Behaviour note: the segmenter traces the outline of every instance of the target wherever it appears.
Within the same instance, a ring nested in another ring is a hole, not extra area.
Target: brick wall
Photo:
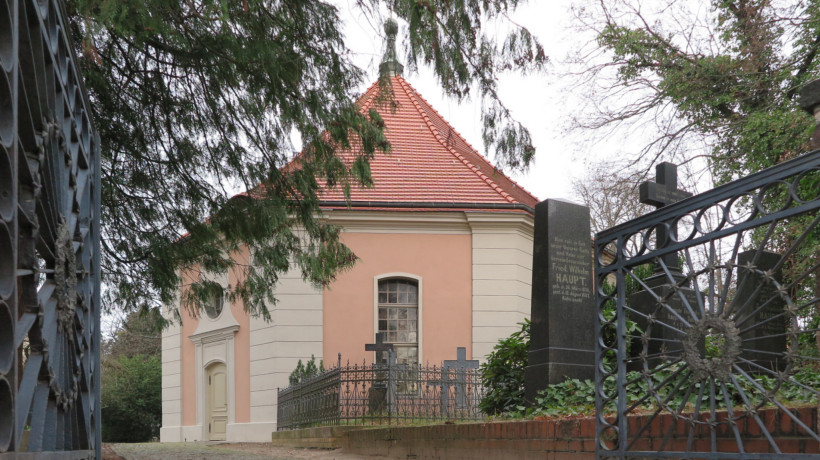
[[[377,455],[405,459],[445,459],[463,460],[480,458],[505,459],[593,460],[595,450],[595,427],[593,417],[556,420],[513,421],[471,424],[378,428],[346,432],[344,436],[345,451],[365,455]],[[629,418],[630,439],[638,438],[632,450],[685,450],[688,432],[685,422],[667,414],[654,418],[642,432],[641,428],[649,421],[649,416],[637,416]],[[783,453],[820,454],[820,443],[810,437],[791,417],[776,409],[759,410],[759,417]],[[736,424],[747,452],[770,453],[774,449],[764,436],[760,427],[751,417],[744,417]],[[734,452],[738,450],[733,428],[727,423],[721,423],[717,430],[717,446],[720,452]],[[802,422],[816,434],[818,431],[818,407],[805,407],[792,410]],[[694,436],[694,451],[711,451],[710,429],[704,425],[696,425]],[[718,422],[726,421],[727,413],[716,413]],[[665,443],[663,439],[671,425],[675,425]]]

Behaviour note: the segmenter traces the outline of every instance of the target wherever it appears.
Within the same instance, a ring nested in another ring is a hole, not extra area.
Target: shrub
[[[524,397],[524,371],[527,365],[530,340],[530,319],[525,319],[523,323],[518,323],[521,327],[519,331],[500,341],[489,355],[487,360],[480,368],[482,383],[488,391],[480,403],[481,410],[485,413],[491,415],[523,410],[525,402]]]
[[[740,389],[731,383],[726,383],[726,393],[736,411],[748,409],[740,393],[746,397],[752,406],[765,403],[764,407],[776,407],[770,403],[766,403],[766,398],[761,389],[774,392],[774,398],[787,405],[818,404],[817,396],[809,388],[818,388],[820,384],[820,372],[810,368],[805,368],[797,371],[791,379],[778,387],[776,379],[764,374],[754,375],[754,383],[745,378],[739,378]],[[658,397],[670,407],[677,408],[683,403],[684,391],[672,392],[681,380],[691,381],[691,377],[683,373],[673,378],[674,373],[681,368],[682,364],[674,364],[647,377],[642,376],[640,372],[632,371],[627,373],[626,380],[636,382],[626,387],[627,406],[636,405],[635,411],[652,411],[658,408]],[[569,379],[561,383],[552,385],[538,393],[535,404],[525,414],[534,416],[589,415],[595,413],[595,401],[594,382],[590,380]],[[706,383],[692,383],[693,390],[688,396],[687,410],[692,410],[697,400],[697,389]],[[604,394],[615,394],[617,389],[615,378],[604,380]],[[717,410],[727,409],[726,400],[718,397],[714,403]],[[614,399],[603,408],[608,415],[616,412]],[[709,407],[710,395],[706,391],[701,397],[701,407]],[[647,379],[651,379],[656,396],[646,396],[651,393]],[[671,377],[669,383],[661,384]],[[518,415],[524,415],[520,410]]]
[[[325,371],[322,360],[321,359],[317,368],[315,360],[315,356],[311,354],[311,358],[304,366],[300,359],[296,367],[289,377],[289,384],[292,386],[302,382]]]
[[[161,391],[161,361],[159,356],[137,355],[131,357],[123,355],[117,358],[106,359],[103,363],[101,405],[102,427],[102,440],[106,442],[139,442],[148,441],[159,436],[162,412]]]
[[[486,363],[481,366],[482,382],[488,392],[479,404],[482,411],[490,415],[506,413],[524,413],[526,405],[524,395],[524,373],[527,365],[530,340],[530,319],[520,323],[521,329],[501,341],[495,346]],[[587,405],[591,402],[586,392],[580,391],[577,399],[570,396],[573,392],[589,387],[589,382],[584,382],[574,379],[549,387],[540,397],[543,402],[537,402],[536,407],[545,405],[551,407],[565,403]],[[653,273],[650,264],[634,268],[633,273],[639,279],[645,279]],[[643,286],[630,276],[626,284],[627,296],[641,290]],[[611,301],[604,305],[603,317],[607,319],[613,318],[615,314],[615,303]],[[604,343],[615,343],[615,328],[611,327],[604,331]],[[626,324],[628,333],[633,336],[641,333],[635,322],[628,318]],[[604,283],[603,290],[607,295],[613,295],[616,287],[609,283]],[[605,360],[614,360],[614,356],[604,356]],[[564,397],[562,393],[568,393],[570,397]]]

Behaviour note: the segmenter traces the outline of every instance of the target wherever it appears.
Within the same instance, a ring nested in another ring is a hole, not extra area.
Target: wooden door
[[[228,417],[227,392],[227,375],[225,363],[218,363],[208,367],[208,390],[209,440],[226,440],[226,429]]]

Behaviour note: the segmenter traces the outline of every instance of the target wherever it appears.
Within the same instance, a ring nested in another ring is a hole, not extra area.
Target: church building
[[[324,218],[343,229],[341,239],[360,259],[326,289],[318,289],[302,280],[300,273],[285,273],[274,288],[278,303],[270,307],[272,322],[248,316],[240,303],[219,305],[194,318],[181,311],[183,321],[164,330],[162,344],[162,442],[210,440],[267,441],[276,429],[277,388],[285,388],[298,360],[323,359],[326,368],[336,364],[339,352],[344,362],[372,362],[374,353],[364,351],[380,331],[386,333],[385,341],[394,344],[398,362],[439,364],[445,359],[455,359],[457,347],[466,347],[468,359],[483,360],[497,342],[519,328],[515,325],[530,314],[533,212],[537,199],[487,162],[402,76],[402,67],[395,58],[395,21],[385,24],[389,42],[382,68],[391,80],[395,109],[381,109],[375,101],[380,86],[376,83],[357,101],[363,111],[375,107],[383,118],[391,153],[378,153],[370,162],[374,187],[351,190],[349,204],[340,190],[323,190],[321,200]],[[219,281],[225,287],[235,285],[237,276],[232,270]]]

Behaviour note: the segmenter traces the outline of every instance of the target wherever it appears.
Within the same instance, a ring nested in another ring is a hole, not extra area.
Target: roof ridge
[[[433,135],[443,147],[458,159],[504,199],[512,203],[519,202],[513,196],[508,193],[498,184],[485,174],[475,165],[458,152],[447,143],[439,131],[433,124],[428,113],[421,108],[416,98],[421,97],[410,84],[400,76],[395,76],[418,112],[422,117]],[[452,128],[448,122],[442,118],[447,125]],[[427,101],[423,101],[428,105]]]
[[[366,114],[376,96],[374,88],[376,92],[380,80],[377,80],[367,88],[357,99],[354,104],[358,106],[363,114]],[[304,145],[303,148],[288,161],[281,169],[287,171],[296,167],[296,163],[300,158],[304,152]],[[327,130],[323,130],[323,136]]]
[[[375,98],[375,94],[371,94],[371,91],[378,88],[379,80],[377,79],[374,83],[369,86],[356,102],[355,104],[359,106],[362,112],[366,112],[369,108]]]
[[[524,192],[531,197],[537,202],[537,198],[528,190],[502,171],[502,170],[494,165],[482,154],[462,135],[446,120],[430,102],[411,85],[407,83],[414,91],[418,98],[422,100],[434,113],[438,117],[445,123],[466,146],[471,152],[477,156],[483,161],[500,173],[516,187]]]

